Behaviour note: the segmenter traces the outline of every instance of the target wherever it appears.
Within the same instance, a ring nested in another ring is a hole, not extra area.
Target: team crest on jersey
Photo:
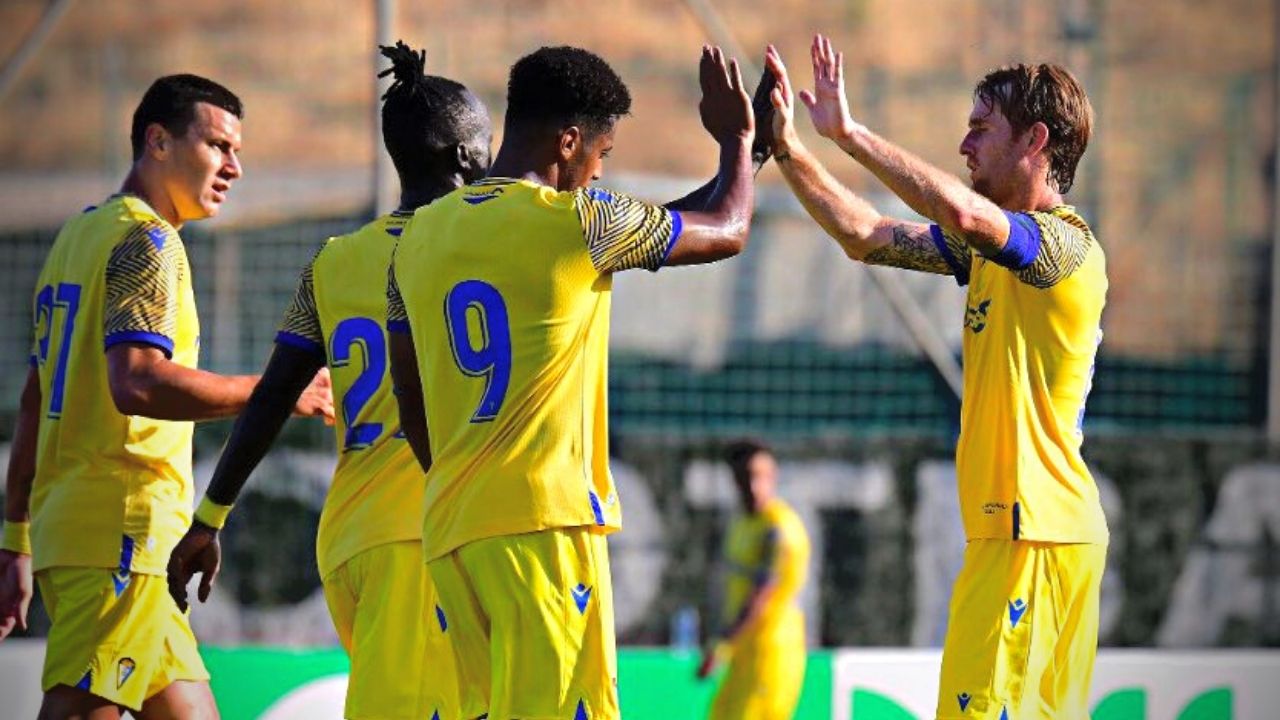
[[[124,657],[119,660],[117,664],[117,689],[120,689],[123,685],[130,677],[136,669],[136,663],[132,658]]]
[[[988,310],[992,300],[988,299],[981,302],[975,307],[966,307],[965,327],[976,334],[981,332],[987,326]]]

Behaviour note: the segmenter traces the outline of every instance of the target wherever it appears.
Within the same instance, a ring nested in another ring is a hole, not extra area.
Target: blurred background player
[[[38,281],[34,305],[35,339],[8,476],[4,549],[0,551],[0,608],[4,634],[25,622],[32,564],[52,623],[44,665],[42,718],[117,718],[125,708],[144,717],[211,718],[217,711],[187,618],[172,602],[161,579],[168,554],[191,519],[193,421],[230,416],[242,409],[257,379],[250,376],[222,376],[197,370],[199,328],[187,256],[177,232],[186,222],[215,216],[240,174],[242,101],[220,84],[195,75],[172,75],[153,82],[134,113],[131,134],[133,165],[119,192],[67,222],[51,248]],[[333,414],[326,378],[307,377],[293,410],[303,414]]]
[[[918,213],[937,223],[926,225],[885,217],[834,179],[797,139],[793,122],[794,102],[783,61],[772,47],[766,57],[780,84],[774,95],[778,163],[785,179],[810,214],[854,260],[954,276],[969,287],[963,344],[964,390],[956,464],[961,511],[968,542],[951,601],[937,708],[938,718],[1084,718],[1098,637],[1099,596],[1109,535],[1097,488],[1080,454],[1085,399],[1091,385],[1107,283],[1104,252],[1085,222],[1064,200],[1092,131],[1092,110],[1082,87],[1068,71],[1057,65],[1018,65],[995,70],[977,83],[968,131],[959,148],[969,167],[972,189],[853,121],[843,87],[843,58],[825,37],[816,36],[811,49],[815,89],[800,94],[817,131],[854,158]]]
[[[719,172],[712,186],[663,208],[588,185],[599,179],[621,118],[631,110],[627,86],[603,59],[577,47],[545,47],[520,59],[511,69],[503,141],[490,177],[419,211],[396,248],[388,305],[392,368],[405,432],[428,477],[422,542],[440,598],[440,620],[456,654],[464,718],[618,718],[612,594],[605,535],[620,526],[620,505],[609,471],[606,388],[612,273],[628,269],[711,262],[738,254],[746,243],[753,208],[752,149],[755,122],[736,62],[727,63],[719,48],[704,47],[700,64],[702,123],[720,146]]]
[[[347,235],[329,239],[304,270],[261,383],[233,430],[190,530],[174,551],[170,567],[170,587],[181,606],[187,606],[186,585],[194,573],[202,573],[198,598],[206,600],[221,563],[218,533],[248,477],[269,449],[306,381],[327,361],[341,409],[336,426],[339,459],[322,513],[316,543],[317,561],[326,599],[340,640],[352,660],[345,718],[455,718],[456,690],[451,658],[435,611],[434,592],[421,554],[423,475],[402,435],[388,375],[385,327],[387,273],[396,240],[416,209],[484,175],[490,161],[491,130],[487,109],[465,86],[446,78],[424,75],[425,56],[399,43],[380,49],[392,61],[394,81],[384,96],[382,111],[384,142],[400,177],[400,208]],[[427,697],[419,698],[427,680]]]
[[[805,582],[810,552],[809,538],[796,512],[776,494],[778,466],[770,449],[759,441],[745,440],[732,444],[725,453],[744,512],[733,519],[723,549],[728,572],[721,629],[709,643],[698,671],[700,679],[709,676],[723,657],[728,659],[729,668],[713,702],[709,717],[718,720],[789,720],[794,714],[804,676],[807,652],[804,615],[798,604],[798,596]]]

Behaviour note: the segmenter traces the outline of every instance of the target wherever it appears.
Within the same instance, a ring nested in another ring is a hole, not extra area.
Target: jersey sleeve
[[[293,298],[287,307],[275,339],[277,343],[295,347],[324,356],[324,338],[315,297],[314,282],[314,267],[319,251],[302,270]]]
[[[930,234],[935,247],[943,258],[959,285],[968,285],[972,261],[972,252],[967,243],[960,237],[944,230],[941,226],[935,224],[930,226]]]
[[[1011,223],[1019,226],[1021,232],[1035,236],[1038,248],[1032,260],[1014,272],[1020,281],[1040,289],[1051,288],[1071,276],[1083,263],[1095,240],[1089,231],[1051,213],[1045,212],[1010,213]]]
[[[680,214],[662,207],[645,203],[629,196],[595,188],[586,188],[576,191],[575,204],[583,232],[587,250],[597,271],[604,274],[635,268],[642,268],[655,271],[662,266],[678,240],[682,225]]]
[[[406,307],[397,282],[395,272],[395,256],[393,252],[392,261],[388,268],[388,281],[386,294],[387,298],[387,312],[386,327],[388,332],[403,333],[409,333],[410,329]]]
[[[186,269],[185,253],[180,240],[172,228],[147,220],[133,226],[124,239],[113,249],[106,266],[103,320],[104,344],[106,349],[125,342],[147,344],[162,350],[167,357],[172,357],[178,320],[181,282]]]

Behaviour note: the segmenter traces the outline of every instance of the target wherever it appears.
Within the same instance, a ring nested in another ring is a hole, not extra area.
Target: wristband
[[[2,540],[0,540],[0,549],[16,553],[28,555],[32,555],[32,546],[30,536],[30,522],[24,522],[6,521],[3,526]]]
[[[194,518],[207,526],[220,530],[225,524],[228,516],[234,505],[221,505],[213,502],[206,495],[201,501],[194,514]]]

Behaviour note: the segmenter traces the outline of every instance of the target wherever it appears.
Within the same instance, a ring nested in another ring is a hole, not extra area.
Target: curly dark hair
[[[460,144],[487,153],[488,120],[487,113],[467,87],[451,79],[425,74],[425,51],[415,51],[401,40],[394,46],[380,46],[381,54],[392,62],[392,67],[380,72],[378,77],[393,76],[392,84],[382,97],[383,141],[403,184],[414,184],[425,180],[433,171],[430,160],[432,156]]]
[[[1050,158],[1049,181],[1063,194],[1072,187],[1077,166],[1086,149],[1092,131],[1093,112],[1085,91],[1076,78],[1061,65],[1047,64],[1020,64],[1003,67],[988,73],[975,87],[974,96],[991,107],[998,108],[1008,120],[1014,133],[1020,135],[1037,122],[1043,122],[1049,130],[1047,147]]]
[[[560,127],[579,125],[589,134],[604,132],[620,117],[630,113],[631,97],[627,86],[605,60],[587,50],[565,46],[542,48],[520,59],[511,69],[508,85],[508,104],[506,123],[509,128],[551,124]]]
[[[244,112],[240,98],[223,86],[209,79],[194,74],[176,74],[162,77],[153,82],[142,98],[133,115],[130,135],[133,161],[139,160],[145,148],[147,127],[154,123],[162,125],[171,135],[182,137],[196,116],[196,103],[205,102],[229,112],[243,120]]]

